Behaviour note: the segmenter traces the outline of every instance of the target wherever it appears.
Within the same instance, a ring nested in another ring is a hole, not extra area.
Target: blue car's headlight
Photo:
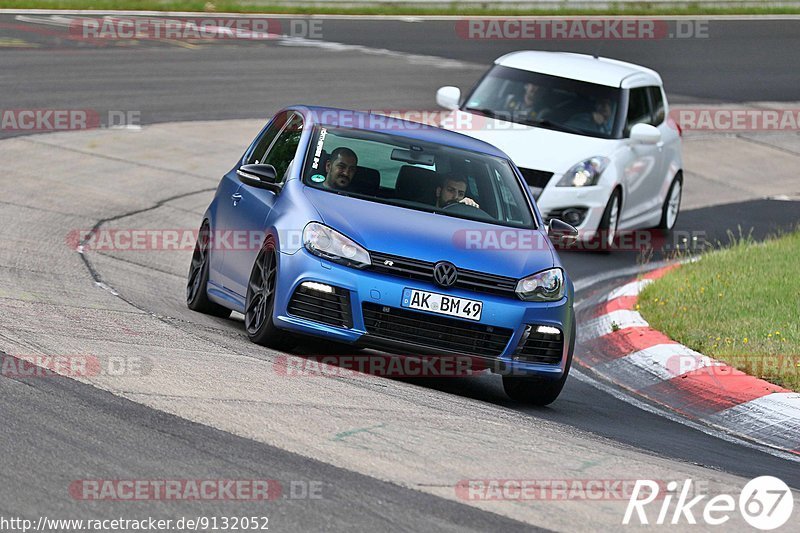
[[[311,253],[334,262],[357,268],[363,268],[372,264],[368,253],[364,248],[347,237],[329,227],[317,222],[311,222],[304,227],[303,236],[304,247]]]
[[[580,162],[576,164],[567,171],[557,185],[560,187],[579,187],[595,185],[610,161],[607,157],[596,156]]]
[[[518,283],[516,287],[516,293],[521,300],[530,301],[556,301],[561,299],[564,294],[564,276],[563,271],[559,268],[551,268],[537,273],[522,279]]]

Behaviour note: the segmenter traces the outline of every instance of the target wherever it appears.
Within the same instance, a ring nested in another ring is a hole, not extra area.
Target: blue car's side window
[[[256,164],[263,163],[268,150],[273,142],[284,126],[288,117],[288,112],[283,112],[274,118],[267,129],[262,133],[259,139],[257,139],[253,148],[247,155],[245,160],[245,164]]]
[[[303,130],[303,118],[295,112],[289,119],[285,126],[278,136],[272,144],[262,162],[262,163],[271,165],[276,168],[276,173],[279,182],[285,181],[286,173],[297,150]]]

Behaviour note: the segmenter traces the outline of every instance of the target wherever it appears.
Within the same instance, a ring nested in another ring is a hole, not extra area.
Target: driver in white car
[[[467,184],[466,180],[462,178],[453,176],[446,176],[443,180],[441,185],[436,188],[436,206],[441,208],[454,203],[462,203],[472,207],[479,208],[479,204],[472,199],[466,196]]]

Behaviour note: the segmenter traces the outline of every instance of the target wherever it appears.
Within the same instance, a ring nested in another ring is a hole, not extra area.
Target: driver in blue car
[[[462,178],[454,176],[445,176],[442,181],[441,185],[437,186],[436,191],[436,206],[441,208],[454,203],[461,203],[472,207],[479,208],[479,204],[472,199],[466,196],[467,184],[466,180]]]
[[[333,150],[326,164],[326,176],[323,185],[325,188],[335,190],[345,190],[349,187],[357,169],[358,161],[358,157],[354,151],[346,147],[340,147]]]

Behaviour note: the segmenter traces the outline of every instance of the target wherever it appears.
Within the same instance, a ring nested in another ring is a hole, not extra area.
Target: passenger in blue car
[[[472,207],[479,208],[479,204],[469,197],[466,197],[467,183],[465,179],[453,175],[442,178],[442,184],[436,188],[436,206],[441,208],[454,203],[462,203]]]
[[[346,190],[349,186],[357,170],[358,158],[354,151],[346,147],[339,147],[332,151],[329,159],[326,164],[326,178],[323,184],[325,188],[333,190]]]

